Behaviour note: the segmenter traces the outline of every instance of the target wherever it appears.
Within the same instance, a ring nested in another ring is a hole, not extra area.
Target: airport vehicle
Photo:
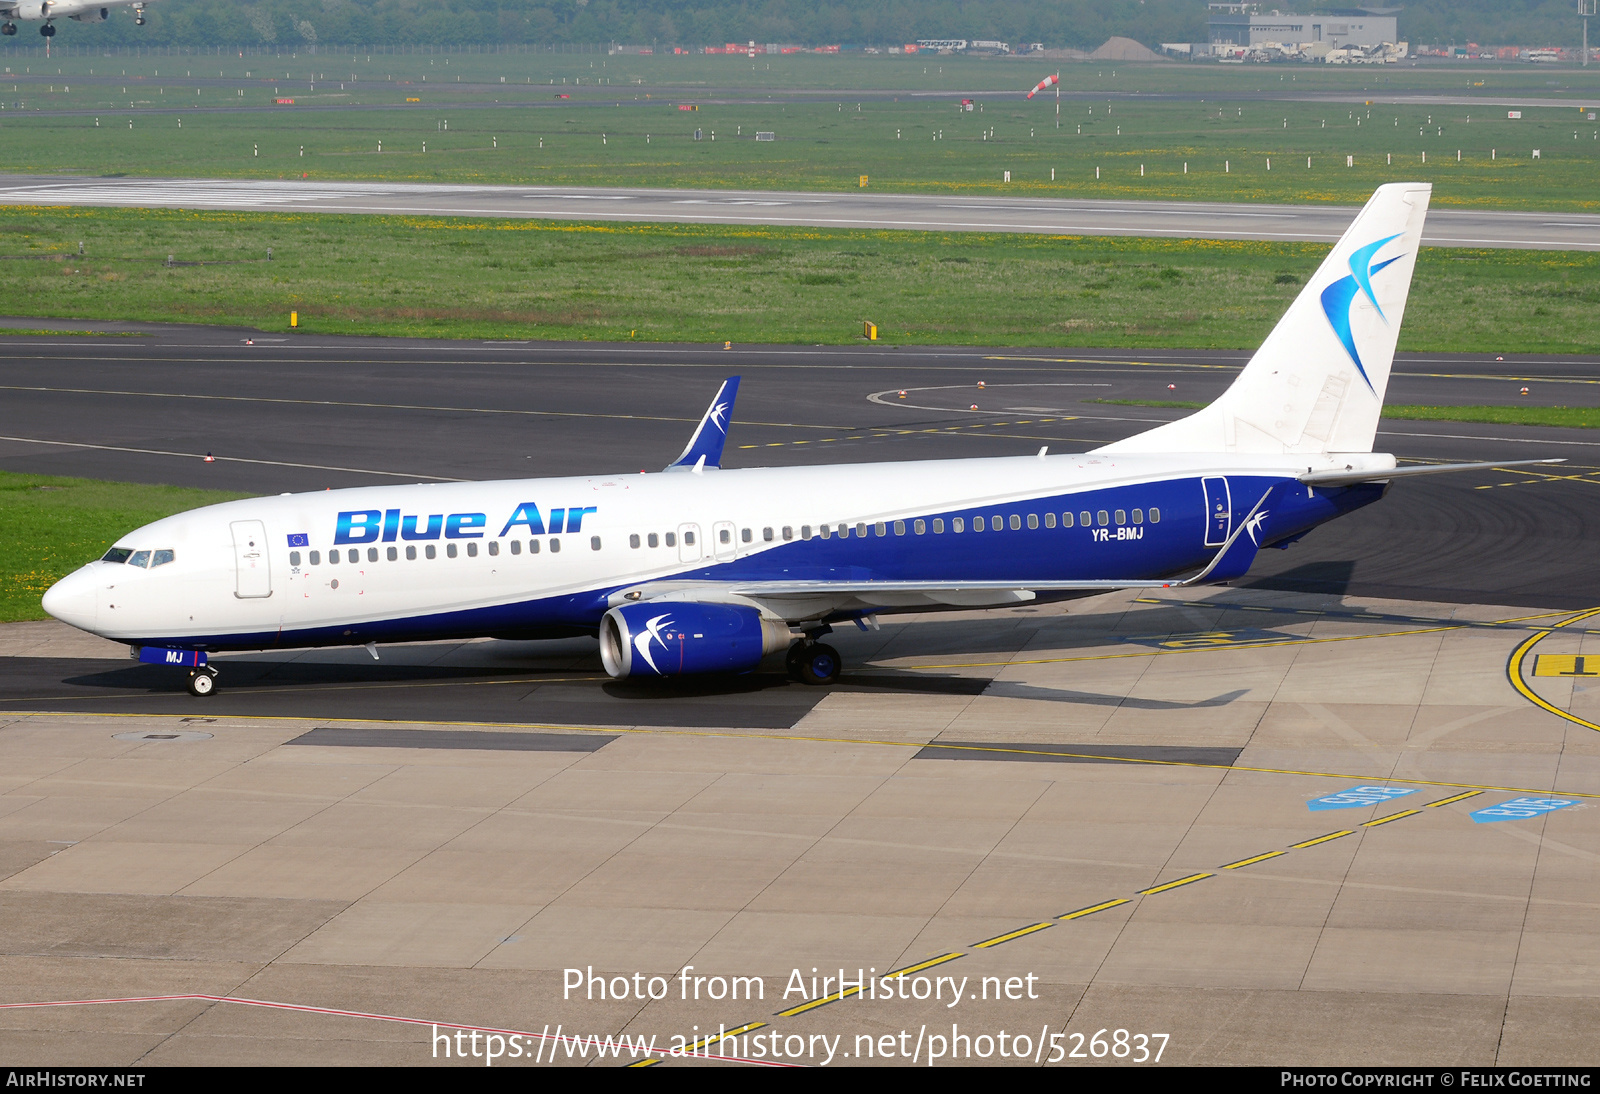
[[[821,640],[837,624],[868,626],[882,612],[997,606],[1111,590],[1223,582],[1244,575],[1261,547],[1288,545],[1319,524],[1377,500],[1397,477],[1508,464],[1405,466],[1372,448],[1430,193],[1424,184],[1392,184],[1378,190],[1235,381],[1217,401],[1192,415],[1087,453],[815,467],[721,469],[739,378],[726,380],[681,455],[661,473],[362,488],[235,501],[165,518],[121,537],[104,557],[63,578],[44,595],[43,608],[68,624],[130,645],[142,661],[185,667],[191,692],[208,695],[216,682],[209,652],[340,645],[365,646],[377,658],[377,644],[477,636],[528,638],[596,634],[606,671],[620,678],[753,670],[767,656],[785,652],[790,674],[807,683],[830,683],[840,675],[840,655]]]
[[[5,19],[0,24],[0,35],[12,36],[18,33],[16,20],[43,20],[38,32],[47,38],[54,37],[56,30],[53,20],[66,17],[80,22],[105,22],[109,17],[110,7],[131,4],[136,25],[144,25],[146,0],[8,0],[0,0],[0,15]]]

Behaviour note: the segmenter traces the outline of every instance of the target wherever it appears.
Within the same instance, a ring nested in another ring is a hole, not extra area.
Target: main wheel
[[[52,24],[46,23],[40,27],[40,35],[47,37],[53,37],[56,33],[56,29]]]
[[[18,32],[15,23],[8,21],[0,25],[0,35],[13,36]]]
[[[191,695],[198,697],[205,697],[210,695],[214,692],[216,684],[216,675],[204,670],[196,670],[189,678],[187,689]]]
[[[807,650],[807,644],[802,641],[797,641],[790,646],[786,654],[785,661],[786,670],[790,679],[801,683],[801,660]]]
[[[799,681],[811,685],[825,685],[835,683],[839,676],[842,665],[841,658],[835,649],[823,643],[815,643],[801,647],[802,651],[796,660]]]

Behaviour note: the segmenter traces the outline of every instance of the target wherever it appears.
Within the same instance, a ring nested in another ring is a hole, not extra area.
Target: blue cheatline
[[[1318,811],[1357,808],[1380,804],[1402,797],[1416,793],[1415,789],[1381,786],[1357,786],[1341,792],[1307,801],[1307,808],[1312,811]]]
[[[1521,819],[1528,819],[1577,804],[1575,799],[1553,797],[1524,797],[1510,800],[1472,812],[1471,818],[1479,824]]]

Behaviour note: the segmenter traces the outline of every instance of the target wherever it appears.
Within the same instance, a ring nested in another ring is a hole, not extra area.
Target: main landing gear
[[[40,26],[39,33],[46,38],[56,36],[57,30],[52,23],[47,22]]]
[[[0,35],[13,36],[17,33],[17,27],[15,22],[7,21],[0,25]]]
[[[192,670],[187,683],[187,689],[190,694],[197,697],[206,697],[212,694],[216,687],[217,671],[209,666],[201,666]]]
[[[786,668],[791,679],[810,685],[828,685],[837,682],[842,666],[842,660],[835,648],[808,637],[792,644],[786,656]]]

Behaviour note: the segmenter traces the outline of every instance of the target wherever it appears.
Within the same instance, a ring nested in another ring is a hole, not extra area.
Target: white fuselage
[[[801,468],[724,470],[348,489],[234,501],[163,519],[120,538],[115,547],[133,562],[92,562],[52,588],[44,605],[50,613],[87,631],[127,642],[215,649],[399,641],[437,636],[591,629],[624,589],[714,588],[733,581],[1009,581],[1018,585],[1063,578],[1155,578],[1195,565],[1216,552],[1218,539],[1207,531],[1207,491],[1227,500],[1224,520],[1241,518],[1258,496],[1248,483],[1291,478],[1309,466],[1305,458],[1216,455],[1141,457],[1090,454]],[[982,602],[886,594],[866,601],[825,595],[793,599],[777,613],[795,620],[853,607]],[[1278,539],[1307,522],[1277,505],[1289,522],[1272,529]]]

